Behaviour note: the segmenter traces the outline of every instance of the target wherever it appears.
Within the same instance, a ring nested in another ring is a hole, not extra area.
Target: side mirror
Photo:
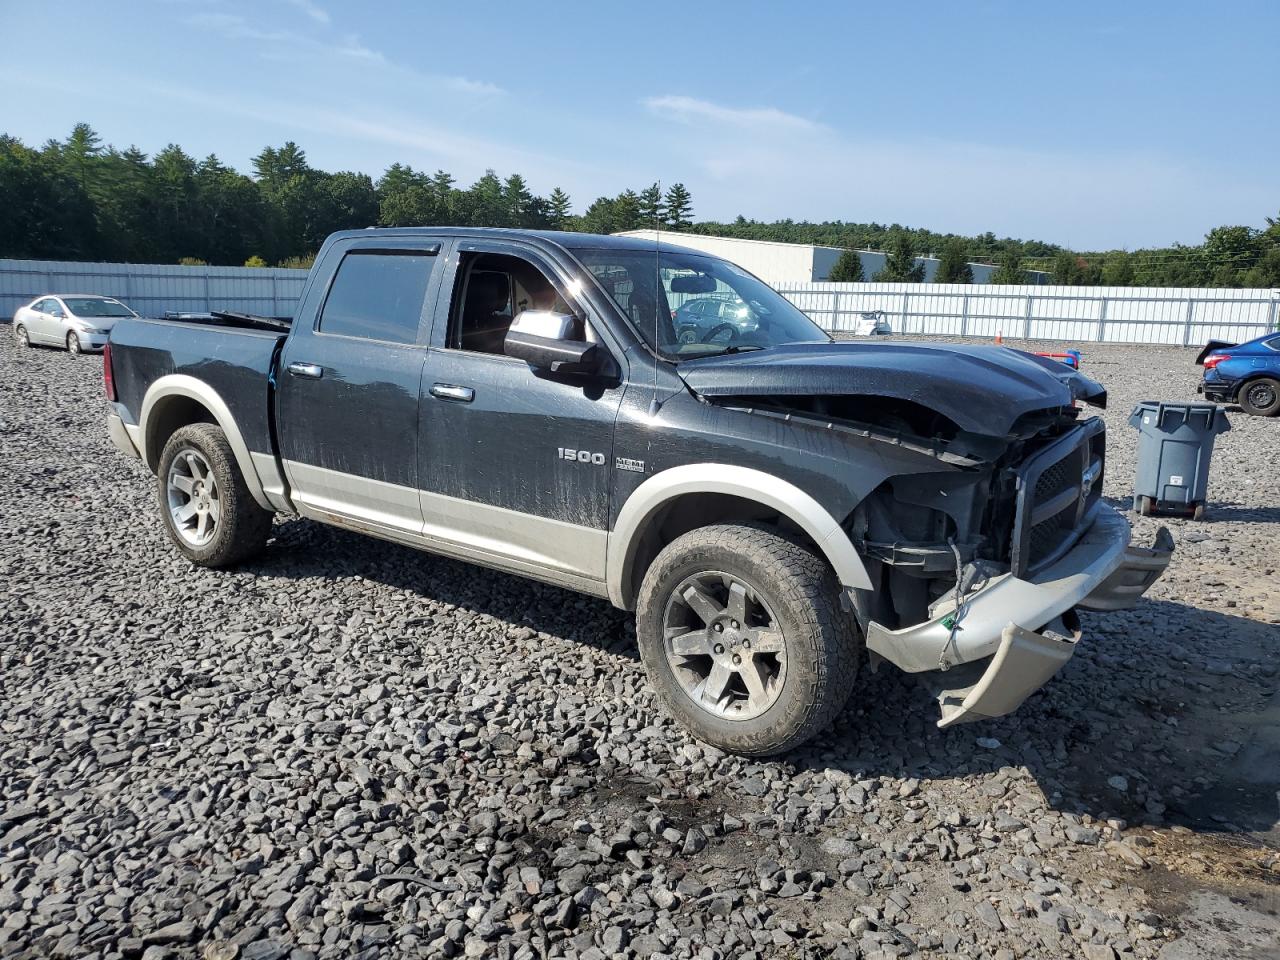
[[[504,341],[504,354],[525,361],[534,367],[556,373],[594,373],[598,367],[598,352],[596,344],[572,338],[580,321],[572,315],[540,310],[527,310],[520,313],[511,324]]]

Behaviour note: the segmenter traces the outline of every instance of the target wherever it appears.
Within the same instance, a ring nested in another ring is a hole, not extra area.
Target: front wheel
[[[259,506],[251,497],[223,430],[214,424],[199,423],[177,429],[165,445],[158,467],[158,491],[162,515],[170,539],[188,559],[200,566],[225,567],[244,561],[261,550],[269,534],[273,514]]]
[[[1280,413],[1280,381],[1265,377],[1247,382],[1241,389],[1239,396],[1239,402],[1244,412],[1256,416],[1274,416]]]
[[[77,334],[72,332],[67,335],[66,343],[67,350],[72,354],[79,355],[82,351],[82,347]]]
[[[807,547],[767,528],[716,524],[687,533],[662,550],[646,574],[637,603],[637,640],[646,672],[665,707],[697,738],[732,753],[766,757],[797,747],[827,727],[849,698],[856,675],[861,640],[850,618],[840,609],[840,587],[829,565]]]

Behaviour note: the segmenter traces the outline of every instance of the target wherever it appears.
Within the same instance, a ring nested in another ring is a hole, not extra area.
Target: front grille
[[[1043,472],[1037,482],[1034,495],[1036,502],[1042,502],[1058,494],[1074,481],[1071,472],[1062,461],[1051,465]]]
[[[1065,553],[1078,540],[1084,517],[1101,494],[1105,453],[1105,426],[1100,419],[1085,422],[1030,456],[1017,469],[1016,511],[1011,541],[1011,569],[1015,576],[1033,575]]]

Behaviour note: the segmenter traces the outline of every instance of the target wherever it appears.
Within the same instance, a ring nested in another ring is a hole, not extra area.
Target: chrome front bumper
[[[1166,569],[1174,547],[1171,535],[1162,527],[1152,548],[1131,548],[1128,521],[1112,507],[1099,502],[1088,513],[1089,526],[1073,549],[1028,581],[1004,573],[967,597],[958,611],[952,598],[933,607],[929,621],[893,632],[872,621],[867,628],[867,648],[907,672],[927,675],[937,689],[944,713],[939,725],[1009,713],[1056,672],[1073,654],[1079,631],[1072,626],[1074,607],[1114,611],[1132,606]]]

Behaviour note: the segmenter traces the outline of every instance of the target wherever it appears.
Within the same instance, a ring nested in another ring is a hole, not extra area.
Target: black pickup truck
[[[939,698],[942,725],[1008,713],[1070,658],[1080,636],[1075,608],[1116,609],[1133,604],[1166,567],[1173,544],[1164,530],[1153,548],[1130,548],[1128,521],[1100,499],[1105,461],[1105,427],[1078,405],[1106,403],[1100,385],[1061,364],[1002,347],[835,341],[766,284],[729,262],[665,243],[569,233],[416,228],[343,232],[330,237],[318,256],[287,334],[278,323],[122,320],[111,333],[105,364],[111,438],[156,473],[161,520],[177,548],[198,565],[239,564],[265,547],[275,513],[294,514],[595,595],[636,613],[639,653],[661,701],[698,737],[727,750],[760,756],[792,748],[824,727],[852,693],[863,652],[927,679]],[[698,298],[734,302],[741,316],[688,337],[673,318]]]

